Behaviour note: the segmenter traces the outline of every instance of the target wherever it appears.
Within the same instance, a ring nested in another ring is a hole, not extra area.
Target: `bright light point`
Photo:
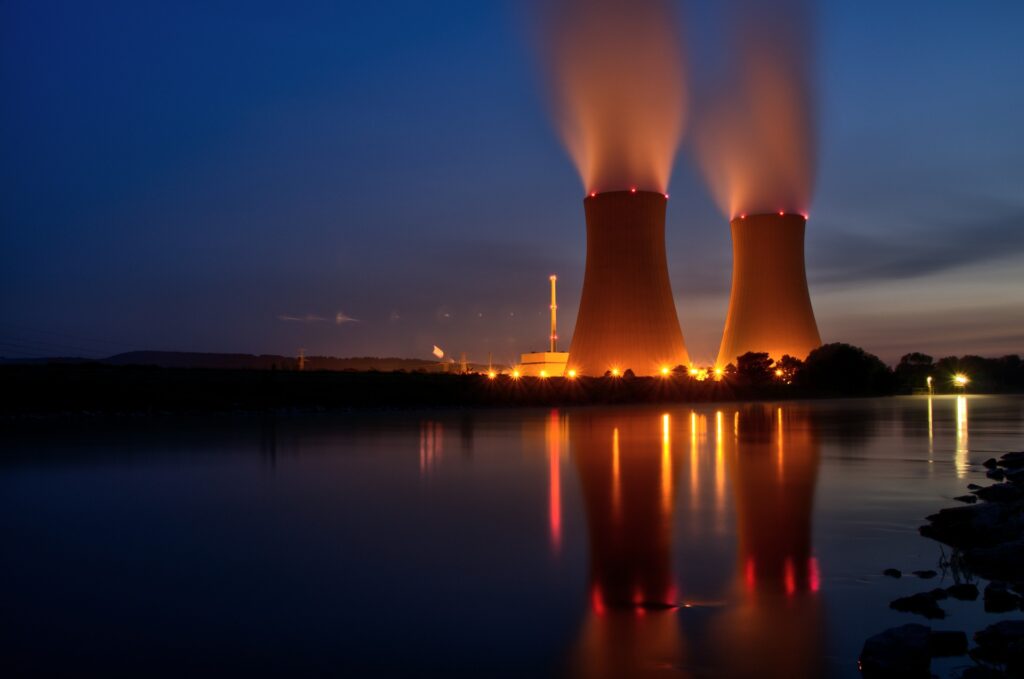
[[[692,376],[696,376],[699,374],[699,370],[696,368],[690,368],[688,372]]]
[[[958,373],[954,377],[954,382],[958,387],[962,387],[966,385],[969,381],[969,379],[966,375]]]
[[[488,374],[488,378],[493,380],[497,377],[497,373],[494,371],[489,371]]]
[[[610,370],[612,377],[616,377],[620,376],[620,371],[618,368],[614,367]]]
[[[635,187],[631,187],[630,191],[635,194],[637,192],[637,188]]]
[[[670,368],[666,366],[662,366],[660,370],[661,375],[664,376],[668,376],[670,373]]]
[[[546,370],[541,370],[539,373],[539,377],[542,378],[547,378],[548,376],[548,374]]]
[[[722,368],[715,368],[714,372],[716,376],[722,376],[724,372]]]
[[[667,193],[663,194],[666,200],[669,199],[669,195],[670,194]]]
[[[518,370],[514,370],[513,369],[512,374],[513,379],[519,379],[520,375],[520,373]]]
[[[747,215],[745,214],[741,214],[740,217],[741,219],[745,220]]]
[[[774,374],[775,374],[776,377],[782,377],[783,375],[783,370],[781,369],[776,369]]]
[[[570,369],[568,372],[568,376],[570,379],[574,379],[576,377],[577,373],[575,369]]]
[[[779,216],[784,216],[784,211],[779,211]]]
[[[589,194],[591,198],[596,197],[597,193],[596,192],[592,192]]]

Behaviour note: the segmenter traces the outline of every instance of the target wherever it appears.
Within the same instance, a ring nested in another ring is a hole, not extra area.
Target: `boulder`
[[[871,637],[865,642],[860,656],[859,665],[863,676],[867,679],[888,679],[892,678],[923,679],[930,677],[930,627],[918,624],[909,624],[888,629]]]
[[[974,638],[977,647],[971,650],[970,654],[976,661],[1004,665],[1010,660],[1011,648],[1024,639],[1024,620],[1005,620],[989,626],[982,630],[975,633]]]
[[[983,466],[989,469],[994,469],[999,465],[998,461],[994,458],[990,458],[981,463]]]
[[[897,578],[897,579],[902,577],[902,572],[898,569],[892,568],[888,568],[883,571],[883,575],[888,577]]]
[[[986,472],[986,477],[996,480],[1000,481],[1005,478],[1005,472],[1000,469],[991,469]]]
[[[1002,455],[999,462],[1000,466],[1007,468],[1024,468],[1024,451],[1019,451],[1015,452],[1012,452]]]
[[[981,489],[974,493],[977,497],[987,502],[1000,502],[1007,503],[1016,501],[1024,498],[1024,489],[1019,485],[1004,482],[995,484]]]
[[[933,570],[916,570],[912,572],[916,576],[922,579],[929,579],[934,578],[937,574],[937,572]]]
[[[1004,583],[998,582],[992,582],[984,589],[984,607],[986,612],[993,613],[1003,613],[1019,609],[1021,602],[1019,597],[1008,589]]]
[[[964,555],[965,561],[974,572],[980,576],[992,579],[1019,579],[1024,571],[1024,538],[988,547],[981,547],[965,550]]]
[[[969,504],[973,504],[978,501],[978,497],[972,494],[968,494],[954,497],[954,501],[955,500]]]
[[[951,586],[946,589],[947,594],[957,600],[969,601],[973,601],[977,599],[979,595],[978,587],[972,583],[959,583]]]
[[[929,651],[932,657],[947,657],[963,655],[967,653],[968,645],[968,641],[966,633],[962,631],[931,631],[929,638]]]
[[[939,606],[933,597],[930,592],[923,592],[906,597],[898,598],[890,603],[890,608],[902,612],[908,612],[918,614],[930,619],[943,619],[946,615],[944,610]]]

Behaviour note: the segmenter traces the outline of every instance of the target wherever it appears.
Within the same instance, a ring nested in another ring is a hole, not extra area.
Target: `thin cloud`
[[[354,318],[347,315],[342,311],[338,311],[335,316],[334,320],[336,325],[340,325],[345,323],[362,322],[358,319]]]
[[[326,318],[312,314],[308,314],[301,316],[283,314],[278,316],[279,320],[287,322],[297,322],[308,323],[323,322],[327,320]]]
[[[278,315],[278,319],[285,322],[316,323],[330,322],[332,321],[337,325],[341,325],[346,323],[361,322],[360,320],[347,315],[343,311],[338,311],[333,318],[334,319],[314,314],[297,315],[285,314]]]

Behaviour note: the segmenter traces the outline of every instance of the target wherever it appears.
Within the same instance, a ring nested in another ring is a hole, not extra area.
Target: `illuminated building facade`
[[[800,214],[778,213],[738,216],[732,220],[733,266],[731,294],[727,319],[717,361],[719,367],[736,362],[737,357],[751,351],[768,353],[776,361],[786,354],[802,360],[814,349],[822,344],[811,304],[805,271],[804,248],[806,217]]]
[[[663,366],[688,365],[689,359],[680,328],[668,272],[665,245],[665,221],[667,196],[661,193],[633,190],[591,193],[584,201],[587,235],[586,269],[578,316],[569,351],[569,367],[581,375],[601,375],[613,369],[623,372],[629,368],[637,375],[658,375]]]

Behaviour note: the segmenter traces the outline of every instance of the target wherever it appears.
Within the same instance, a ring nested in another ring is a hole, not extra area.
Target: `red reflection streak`
[[[820,574],[819,563],[816,557],[811,557],[809,560],[809,585],[812,592],[818,592],[820,588]]]
[[[549,469],[549,523],[550,535],[553,548],[557,553],[560,549],[562,538],[561,502],[560,491],[560,457],[559,434],[559,415],[557,410],[552,410],[550,414],[547,428]]]
[[[745,570],[745,581],[748,589],[753,590],[756,584],[755,563],[752,558],[746,561]]]
[[[785,561],[785,586],[787,595],[790,596],[794,595],[796,590],[795,573],[794,565],[791,557],[787,557]]]
[[[595,613],[600,616],[604,615],[606,609],[603,601],[603,597],[600,588],[595,585],[592,590],[591,595],[591,601],[592,607]]]

